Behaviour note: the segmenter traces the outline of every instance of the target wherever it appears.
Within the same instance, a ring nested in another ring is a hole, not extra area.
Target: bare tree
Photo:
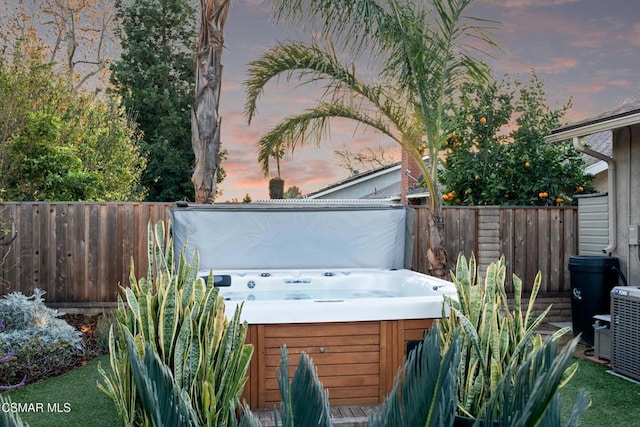
[[[59,63],[70,76],[75,89],[85,86],[93,77],[102,78],[106,72],[111,55],[116,54],[112,36],[113,7],[108,7],[104,0],[32,0],[28,2],[20,1],[11,11],[11,16],[5,16],[3,22],[5,42],[37,38],[37,44],[43,48],[47,55],[49,62]]]
[[[334,150],[334,154],[337,158],[337,165],[346,170],[352,175],[356,175],[357,173],[374,169],[392,164],[399,160],[395,154],[390,154],[387,149],[379,145],[375,148],[367,147],[359,151],[355,152],[345,144],[340,149]]]
[[[216,195],[216,178],[220,148],[220,138],[221,118],[218,111],[219,106],[223,66],[221,60],[224,43],[223,32],[230,5],[230,0],[201,0],[201,21],[197,49],[195,98],[192,113],[192,144],[195,155],[195,165],[192,179],[195,189],[195,203],[213,203]]]

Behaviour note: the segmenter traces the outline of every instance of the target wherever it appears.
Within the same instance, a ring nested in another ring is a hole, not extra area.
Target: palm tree
[[[195,164],[192,179],[195,189],[195,202],[200,203],[213,203],[215,199],[217,178],[219,169],[221,120],[218,110],[220,99],[222,72],[221,58],[224,45],[223,33],[230,5],[230,0],[200,0],[201,6],[201,21],[197,49],[195,97],[192,113],[192,144],[195,156]]]
[[[277,20],[290,24],[304,22],[309,30],[329,35],[327,45],[294,43],[280,44],[251,64],[246,89],[247,97],[245,111],[249,124],[256,111],[257,101],[269,81],[282,75],[289,80],[296,78],[302,83],[326,83],[326,90],[316,106],[284,119],[259,140],[259,159],[266,175],[269,167],[269,156],[277,146],[292,149],[308,140],[319,142],[327,131],[330,118],[341,117],[351,119],[381,132],[394,140],[420,168],[430,195],[431,214],[428,229],[428,264],[430,274],[441,277],[446,276],[446,255],[443,245],[440,196],[436,184],[440,150],[445,143],[454,120],[447,113],[447,106],[461,83],[469,79],[487,79],[489,73],[484,63],[472,56],[496,45],[487,34],[492,28],[493,22],[464,16],[464,12],[473,0],[429,0],[424,2],[415,0],[274,0],[274,13]],[[333,43],[352,55],[354,63],[365,55],[369,57],[368,69],[378,66],[379,84],[366,83],[356,75],[355,65],[344,65],[338,60]],[[428,165],[423,159],[423,149],[428,151]]]

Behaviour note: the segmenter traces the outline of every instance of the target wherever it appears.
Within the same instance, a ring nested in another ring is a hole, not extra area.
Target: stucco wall
[[[612,255],[620,258],[621,268],[627,277],[629,284],[640,285],[640,247],[636,241],[633,245],[629,240],[629,226],[637,226],[640,234],[640,123],[629,127],[615,130],[613,134],[613,157],[616,161],[617,171],[616,175],[617,201],[617,246]]]

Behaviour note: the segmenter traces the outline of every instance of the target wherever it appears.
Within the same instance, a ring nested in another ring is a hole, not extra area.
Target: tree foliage
[[[553,129],[562,125],[562,119],[571,104],[570,100],[558,109],[548,107],[543,83],[533,71],[528,84],[515,80],[506,79],[482,85],[471,83],[464,83],[458,103],[452,106],[453,115],[457,121],[456,129],[449,134],[447,159],[441,171],[441,181],[446,189],[442,197],[446,204],[461,205],[529,205],[544,206],[572,204],[574,194],[590,191],[590,177],[584,173],[584,162],[580,154],[571,145],[570,141],[552,144],[544,142],[544,138]]]
[[[55,73],[37,48],[26,43],[17,45],[12,57],[5,55],[0,60],[0,191],[0,199],[25,201],[34,200],[76,200],[95,201],[118,200],[139,200],[143,194],[139,184],[140,175],[145,163],[138,146],[139,134],[122,109],[114,100],[102,99],[76,92],[68,83],[68,76]]]
[[[195,37],[196,12],[188,0],[137,0],[130,2],[118,0],[116,4],[116,33],[119,37],[122,51],[120,60],[114,62],[111,67],[111,82],[126,108],[135,118],[144,135],[142,142],[142,150],[148,158],[148,164],[143,176],[143,185],[148,189],[147,200],[153,201],[194,200],[194,191],[191,176],[194,160],[194,155],[191,144],[191,108],[194,86],[194,64],[193,41]]]

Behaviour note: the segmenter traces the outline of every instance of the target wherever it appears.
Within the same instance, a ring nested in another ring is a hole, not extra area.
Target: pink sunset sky
[[[640,98],[640,9],[636,0],[479,0],[471,9],[471,15],[498,21],[502,24],[494,37],[503,50],[488,61],[495,77],[499,78],[506,73],[519,75],[521,80],[528,81],[529,71],[532,67],[544,83],[551,108],[558,107],[572,97],[573,107],[566,118],[570,121],[577,121],[613,108],[629,100]],[[225,42],[223,88],[221,103],[223,145],[229,150],[228,160],[223,164],[228,174],[222,185],[223,193],[221,201],[242,197],[247,193],[255,200],[268,199],[268,179],[263,176],[257,161],[256,142],[281,119],[312,105],[315,95],[312,90],[296,88],[282,81],[268,87],[258,105],[258,114],[249,127],[243,117],[244,91],[243,82],[246,78],[247,63],[258,58],[263,51],[278,41],[307,38],[308,34],[273,25],[270,12],[271,1],[235,0],[225,27]],[[337,159],[333,152],[346,144],[355,152],[365,147],[387,146],[391,151],[397,150],[394,145],[377,134],[356,129],[348,122],[338,121],[332,124],[331,133],[319,147],[312,145],[299,148],[281,162],[282,177],[285,181],[285,188],[295,184],[306,194],[348,177],[350,172],[337,166]]]
[[[533,68],[545,85],[550,107],[559,107],[572,98],[573,106],[565,119],[577,121],[619,106],[626,101],[640,99],[640,8],[637,0],[477,0],[468,11],[470,15],[501,22],[493,38],[503,49],[487,60],[495,77],[500,78],[506,73],[519,76],[522,81],[529,81],[529,70]],[[286,84],[282,78],[279,84],[270,84],[258,104],[258,113],[249,127],[243,115],[244,87],[248,63],[259,58],[262,53],[278,41],[310,39],[310,35],[296,29],[274,26],[271,17],[271,0],[233,0],[225,30],[225,50],[222,60],[224,67],[220,112],[222,116],[222,142],[230,154],[223,165],[228,175],[221,185],[223,194],[219,201],[242,198],[248,193],[254,201],[268,198],[268,177],[264,177],[257,160],[256,141],[283,118],[313,105],[321,90]],[[320,146],[303,146],[281,161],[281,169],[286,188],[295,184],[306,194],[348,177],[350,172],[336,165],[338,160],[333,151],[346,145],[353,151],[381,146],[399,158],[399,151],[395,144],[381,136],[345,121],[334,121],[331,126],[331,132]],[[21,0],[0,1],[0,16],[16,9]],[[103,0],[105,8],[113,5],[114,0]],[[191,0],[198,9],[199,1]]]

